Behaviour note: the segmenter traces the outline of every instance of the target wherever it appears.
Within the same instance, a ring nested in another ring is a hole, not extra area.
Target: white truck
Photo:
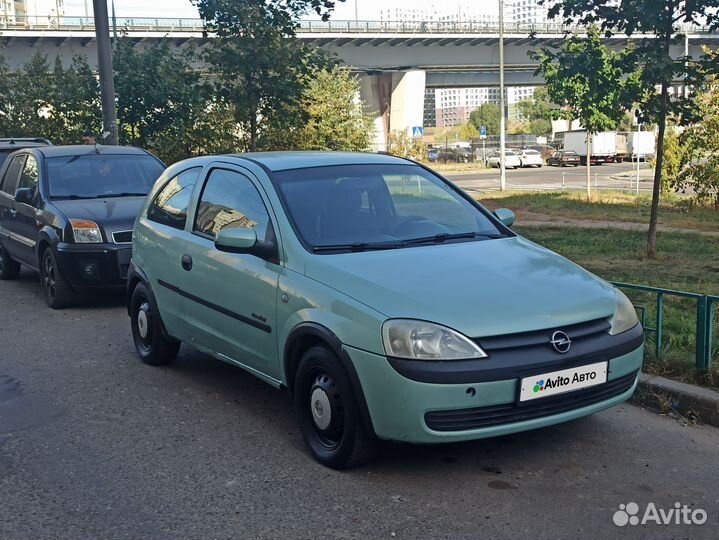
[[[653,131],[643,131],[641,132],[632,132],[628,133],[627,142],[627,153],[632,160],[646,158],[653,156],[655,153],[655,135]]]
[[[598,164],[615,161],[616,157],[616,132],[612,131],[594,133],[592,137],[591,154],[590,160],[591,164]],[[563,133],[563,149],[575,151],[580,157],[582,165],[586,165],[587,157],[587,132],[584,130],[568,131]]]

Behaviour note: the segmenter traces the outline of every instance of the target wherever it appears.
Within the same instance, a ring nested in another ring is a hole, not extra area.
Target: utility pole
[[[112,20],[113,36],[113,40],[112,45],[115,46],[117,42],[117,26],[116,21],[115,4],[114,0],[112,0]]]
[[[103,135],[105,144],[114,145],[118,144],[117,122],[115,104],[115,97],[111,48],[110,43],[108,13],[106,0],[93,0],[93,6],[98,58],[98,64],[101,92],[103,120]]]
[[[504,37],[504,4],[503,0],[499,0],[499,56],[500,102],[500,158],[499,162],[500,168],[500,188],[503,192],[506,188],[505,146],[506,148],[505,137],[505,96],[504,73],[504,45],[503,41]]]

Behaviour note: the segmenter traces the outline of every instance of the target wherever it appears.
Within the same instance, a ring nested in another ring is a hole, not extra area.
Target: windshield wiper
[[[442,243],[448,240],[465,239],[471,239],[479,237],[490,239],[494,239],[505,238],[507,235],[501,234],[470,232],[464,233],[441,233],[431,236],[422,237],[411,239],[403,240],[401,245],[410,245],[434,243]]]
[[[345,244],[325,245],[315,246],[312,248],[313,252],[342,251],[346,251],[359,252],[371,250],[380,250],[401,248],[403,244],[393,243],[371,243],[355,242],[357,243]]]
[[[147,193],[131,192],[122,192],[118,193],[113,193],[97,195],[97,198],[105,198],[124,197],[139,196],[143,196],[143,197],[147,195]]]
[[[112,197],[144,197],[148,193],[135,193],[131,191],[127,191],[120,193],[104,193],[101,195],[99,195],[95,198],[102,199],[108,199]]]
[[[88,196],[84,195],[63,195],[61,196],[51,196],[51,200],[77,200],[94,199],[97,197],[93,195]]]

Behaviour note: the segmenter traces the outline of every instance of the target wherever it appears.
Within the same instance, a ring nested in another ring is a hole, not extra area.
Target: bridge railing
[[[298,33],[348,33],[352,34],[375,33],[400,34],[496,34],[499,30],[498,23],[490,21],[407,21],[341,20],[320,21],[302,20],[297,29]],[[68,31],[81,30],[94,31],[94,18],[74,16],[53,16],[5,18],[0,14],[0,29],[22,31],[53,30]],[[131,31],[172,32],[200,32],[205,28],[201,18],[159,18],[116,17],[116,27]],[[530,24],[505,23],[504,28],[507,34],[560,34],[570,31],[582,31],[582,27],[547,22]],[[682,31],[694,34],[710,33],[709,27],[695,26],[685,26]]]

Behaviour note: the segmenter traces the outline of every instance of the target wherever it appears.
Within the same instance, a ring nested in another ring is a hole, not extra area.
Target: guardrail
[[[654,327],[646,326],[646,314],[647,308],[643,305],[635,306],[640,312],[640,319],[645,331],[655,334],[655,350],[656,358],[660,360],[663,352],[664,324],[664,300],[666,296],[670,296],[692,300],[696,301],[696,334],[695,365],[697,369],[706,370],[710,368],[712,360],[714,329],[714,307],[719,304],[719,296],[707,295],[641,285],[613,282],[615,286],[624,289],[655,294],[656,317]]]
[[[499,23],[483,21],[390,21],[364,20],[340,20],[320,21],[304,20],[299,22],[297,33],[378,33],[399,34],[412,33],[445,34],[449,33],[468,34],[495,34],[499,32]],[[23,30],[58,30],[62,31],[83,30],[94,30],[94,17],[58,16],[22,16],[10,18],[0,13],[0,29]],[[115,17],[117,27],[130,31],[187,32],[200,32],[204,30],[203,20],[199,18],[160,18]],[[509,34],[562,34],[566,32],[582,32],[584,27],[546,22],[530,24],[504,23],[504,31]],[[705,26],[685,25],[681,31],[691,34],[719,34]]]

